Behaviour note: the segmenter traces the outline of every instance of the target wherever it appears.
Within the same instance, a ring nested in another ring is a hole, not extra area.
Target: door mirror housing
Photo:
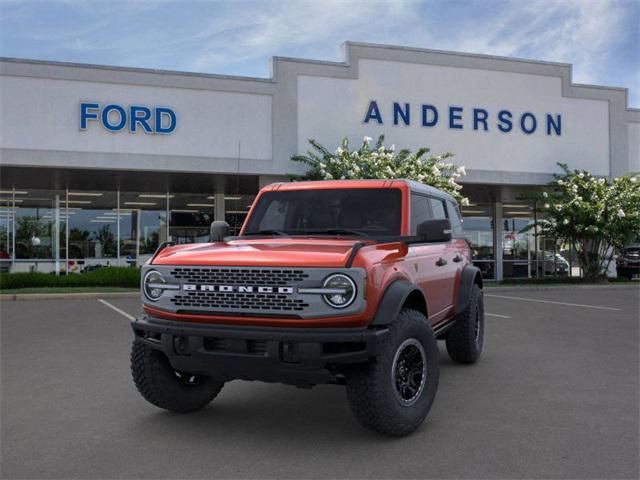
[[[225,221],[213,221],[210,227],[210,242],[221,242],[225,237],[229,236],[229,232],[230,228],[229,224]]]
[[[417,237],[423,242],[431,242],[438,243],[451,241],[452,236],[452,232],[450,220],[446,219],[432,219],[420,223],[417,228]]]

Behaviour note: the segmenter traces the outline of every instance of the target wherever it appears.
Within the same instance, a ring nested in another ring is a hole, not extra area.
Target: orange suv
[[[454,197],[433,188],[408,180],[349,180],[272,184],[260,191],[238,237],[229,237],[226,222],[214,222],[211,227],[211,243],[174,246],[164,243],[142,269],[142,298],[144,315],[132,322],[135,338],[130,361],[135,385],[146,400],[159,407],[176,412],[189,412],[203,408],[219,393],[225,382],[236,379],[278,382],[303,387],[327,383],[345,385],[352,411],[363,425],[379,432],[397,436],[411,433],[423,422],[435,398],[439,375],[437,339],[445,340],[450,358],[461,363],[476,363],[482,350],[484,317],[481,273],[471,264],[469,246],[463,237],[461,217]]]

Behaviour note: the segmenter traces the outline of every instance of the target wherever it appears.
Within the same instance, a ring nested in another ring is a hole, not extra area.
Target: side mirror
[[[418,225],[417,230],[417,236],[426,242],[447,242],[451,240],[452,236],[451,224],[448,219],[434,219],[425,221]]]
[[[229,236],[229,232],[230,226],[226,221],[215,221],[211,223],[210,230],[210,242],[218,242],[222,241],[225,237]]]

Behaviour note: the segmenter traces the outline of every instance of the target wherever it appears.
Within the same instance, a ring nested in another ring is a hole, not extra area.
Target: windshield
[[[304,235],[315,234],[369,236],[400,236],[401,214],[401,193],[399,189],[323,189],[321,190],[302,190],[275,192],[267,192],[261,196],[248,221],[244,235]]]

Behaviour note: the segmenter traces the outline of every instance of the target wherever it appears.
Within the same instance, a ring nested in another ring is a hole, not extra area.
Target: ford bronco
[[[434,188],[406,180],[347,180],[272,184],[260,191],[238,236],[229,238],[225,221],[211,224],[211,243],[183,245],[162,244],[142,270],[143,315],[132,322],[135,337],[131,357],[132,376],[141,395],[152,404],[176,413],[200,410],[219,394],[225,382],[236,379],[275,382],[304,387],[327,383],[344,385],[353,414],[363,425],[381,433],[398,436],[411,433],[423,422],[435,398],[439,376],[437,339],[444,340],[451,359],[461,363],[476,363],[482,351],[484,318],[481,273],[470,262],[470,248],[463,237],[461,218],[455,198]]]

